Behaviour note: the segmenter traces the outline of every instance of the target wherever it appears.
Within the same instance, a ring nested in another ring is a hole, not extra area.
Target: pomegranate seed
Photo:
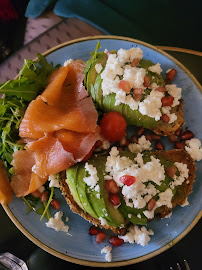
[[[132,67],[135,67],[139,64],[140,60],[139,58],[134,58],[131,64]]]
[[[170,117],[168,116],[169,115],[163,114],[160,119],[161,120],[167,123],[169,123],[170,119]]]
[[[89,229],[89,234],[92,235],[97,235],[99,231],[98,229],[93,226],[92,225]]]
[[[161,139],[161,136],[156,134],[151,134],[151,136],[152,140],[153,140],[157,141]]]
[[[182,136],[180,136],[182,140],[189,140],[193,138],[194,138],[194,134],[189,130],[187,130],[182,134],[180,135]]]
[[[102,145],[103,144],[101,140],[97,140],[95,144],[95,148],[100,148]]]
[[[175,148],[178,149],[184,149],[185,147],[185,146],[184,142],[180,141],[175,143]]]
[[[171,177],[172,178],[173,178],[177,171],[177,168],[175,166],[171,166],[167,168],[166,171],[167,176]]]
[[[152,142],[152,138],[150,134],[146,134],[145,136],[146,140],[150,141],[151,142]]]
[[[121,183],[123,183],[128,186],[132,185],[136,180],[137,179],[133,176],[129,175],[123,175],[125,176],[121,176],[120,179],[119,179]]]
[[[109,240],[110,244],[114,246],[119,246],[123,244],[124,242],[124,240],[116,236],[111,236]]]
[[[150,77],[149,76],[145,76],[144,79],[144,83],[142,84],[146,87],[149,87],[150,85]]]
[[[98,244],[102,242],[107,236],[105,232],[101,231],[99,231],[96,236],[96,241]]]
[[[162,107],[167,106],[171,106],[173,104],[174,98],[175,97],[170,96],[166,96],[161,98],[162,106]]]
[[[115,206],[121,205],[120,204],[120,199],[118,195],[119,194],[110,194],[109,199],[110,197],[110,202]]]
[[[137,136],[132,136],[131,138],[131,142],[134,143],[138,143],[138,139]]]
[[[156,88],[155,91],[162,92],[166,92],[166,88],[162,86],[160,86]]]
[[[117,194],[119,192],[119,188],[114,180],[113,179],[111,180],[106,180],[105,185],[106,189],[111,193],[113,194]]]
[[[167,74],[167,81],[168,79],[171,83],[172,82],[176,74],[176,70],[175,69],[171,69]]]
[[[128,81],[122,80],[118,83],[118,87],[122,89],[124,92],[129,93],[131,90],[130,83]]]
[[[170,142],[173,142],[174,143],[178,141],[178,139],[176,135],[175,134],[171,134],[168,138]]]
[[[41,196],[40,201],[42,202],[46,202],[48,199],[48,192],[46,191],[44,191]]]
[[[156,143],[155,146],[156,150],[164,150],[165,148],[165,147],[162,142],[160,142],[160,141]]]
[[[156,200],[152,198],[153,199],[149,199],[151,200],[148,202],[148,211],[152,211],[156,204]]]
[[[135,101],[139,101],[142,99],[143,93],[142,95],[143,89],[141,88],[135,88],[133,92],[133,97]]]
[[[180,136],[182,132],[182,128],[181,127],[174,133],[178,136]]]
[[[35,198],[40,198],[42,194],[42,193],[37,190],[35,190],[35,191],[31,193]]]
[[[140,127],[137,132],[138,137],[139,136],[142,136],[143,132],[144,134],[145,129],[142,127]]]
[[[52,198],[51,205],[55,210],[59,210],[60,208],[60,203],[57,199],[53,199]]]

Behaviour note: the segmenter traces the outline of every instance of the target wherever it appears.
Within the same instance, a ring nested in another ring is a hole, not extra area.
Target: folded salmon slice
[[[10,203],[12,199],[12,190],[8,176],[6,170],[2,161],[0,159],[0,203],[4,205]]]
[[[32,169],[35,164],[35,160],[34,155],[32,152],[24,150],[19,150],[13,154],[13,159],[12,163],[14,170],[14,174],[11,179],[11,186],[16,196],[19,197],[25,196],[33,192],[40,187],[46,182],[48,177],[43,178],[38,176]]]

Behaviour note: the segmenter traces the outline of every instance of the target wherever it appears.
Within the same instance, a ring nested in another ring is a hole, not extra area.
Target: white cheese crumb
[[[89,174],[90,176],[83,178],[83,181],[89,186],[91,187],[89,188],[94,188],[99,180],[98,176],[97,175],[97,171],[96,167],[93,166],[93,165],[86,163],[85,164],[85,169]]]
[[[187,197],[184,203],[184,204],[181,205],[181,207],[185,207],[185,206],[189,205],[188,199]]]
[[[173,179],[175,180],[170,183],[171,190],[172,189],[176,186],[178,186],[182,184],[188,177],[189,176],[188,172],[189,174],[189,169],[187,168],[187,164],[185,164],[181,162],[175,162],[174,164],[177,168],[178,169],[180,174],[179,176],[175,175],[174,175]]]
[[[151,146],[151,142],[149,140],[148,141],[144,135],[142,136],[138,139],[138,143],[136,144],[137,143],[132,143],[128,145],[129,152],[130,150],[132,153],[136,153],[141,152],[146,150],[150,150],[153,149],[149,146]]]
[[[56,173],[55,175],[49,175],[48,181],[49,180],[50,181],[49,186],[50,187],[60,188],[60,186],[59,182],[57,178],[57,177]]]
[[[101,225],[107,225],[107,220],[105,218],[101,217],[99,217],[99,219],[101,223]]]
[[[143,214],[149,219],[153,219],[154,217],[154,211],[150,211],[147,210],[143,211]]]
[[[58,232],[59,231],[63,231],[67,233],[69,229],[69,226],[65,225],[63,221],[62,220],[63,212],[61,211],[57,212],[56,213],[53,218],[52,216],[47,223],[46,221],[46,226],[53,229]]]
[[[101,251],[101,254],[106,253],[105,258],[106,261],[111,262],[112,258],[112,253],[111,255],[112,247],[113,246],[108,246],[104,247]]]
[[[173,103],[171,107],[175,107],[175,106],[179,105],[180,102],[179,101],[181,98],[181,91],[182,89],[177,87],[175,84],[168,84],[170,85],[166,85],[165,87],[167,90],[169,94],[170,95],[174,97],[174,99]]]
[[[140,220],[142,218],[141,215],[142,214],[138,214],[137,216]]]
[[[174,113],[170,113],[171,107],[169,106],[164,106],[166,107],[162,107],[162,112],[168,116],[169,116],[170,119],[168,123],[170,124],[176,121],[177,119],[177,115]]]
[[[132,216],[133,215],[129,213],[128,216],[128,218],[131,218]]]
[[[118,237],[124,240],[124,242],[128,242],[132,244],[134,243],[134,242],[143,246],[147,245],[150,240],[149,234],[150,235],[154,235],[153,231],[151,229],[147,230],[145,226],[139,227],[137,225],[133,225],[129,227],[129,230],[127,234],[123,236],[120,236]]]
[[[199,161],[202,159],[202,149],[200,140],[195,138],[192,138],[192,139],[185,141],[185,142],[187,146],[185,146],[185,149],[190,155],[194,160]]]
[[[154,73],[156,73],[160,75],[162,71],[161,66],[160,68],[160,63],[156,63],[158,64],[153,65],[148,68],[148,70]]]
[[[103,68],[101,64],[99,63],[95,65],[95,69],[98,74],[102,71]]]
[[[69,59],[64,62],[64,66],[66,66],[73,62],[73,59]]]

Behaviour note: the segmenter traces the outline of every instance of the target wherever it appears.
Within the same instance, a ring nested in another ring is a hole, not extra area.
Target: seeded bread
[[[196,168],[195,163],[189,154],[185,150],[179,149],[175,149],[168,151],[159,151],[153,152],[156,156],[160,156],[165,158],[174,162],[182,162],[186,164],[189,170],[189,175],[188,182],[186,181],[179,187],[172,201],[173,209],[177,205],[181,205],[185,202],[188,195],[192,192],[192,188],[194,181]],[[60,184],[62,192],[66,200],[70,207],[73,212],[78,214],[91,223],[96,226],[100,226],[101,228],[110,229],[116,234],[120,234],[124,235],[126,231],[126,228],[115,228],[111,226],[107,225],[101,225],[100,220],[94,218],[87,213],[82,210],[75,201],[72,195],[66,182],[66,173],[64,170],[60,175]],[[166,206],[161,206],[163,207],[158,208],[156,215],[162,218],[166,216],[170,213],[172,209],[171,209]]]
[[[183,101],[181,98],[179,105],[174,107],[171,109],[171,113],[175,113],[177,116],[177,120],[174,122],[170,124],[165,122],[161,120],[159,120],[158,124],[153,130],[156,134],[164,136],[168,136],[172,134],[177,130],[183,125],[185,121],[184,120],[183,105]]]

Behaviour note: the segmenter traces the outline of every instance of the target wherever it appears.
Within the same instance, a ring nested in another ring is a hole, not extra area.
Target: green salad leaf
[[[97,44],[94,52],[92,53],[91,54],[91,58],[90,59],[86,61],[86,66],[84,72],[85,73],[87,73],[89,70],[92,64],[96,58],[97,56],[97,51],[100,47],[101,49],[100,42],[97,42]]]

